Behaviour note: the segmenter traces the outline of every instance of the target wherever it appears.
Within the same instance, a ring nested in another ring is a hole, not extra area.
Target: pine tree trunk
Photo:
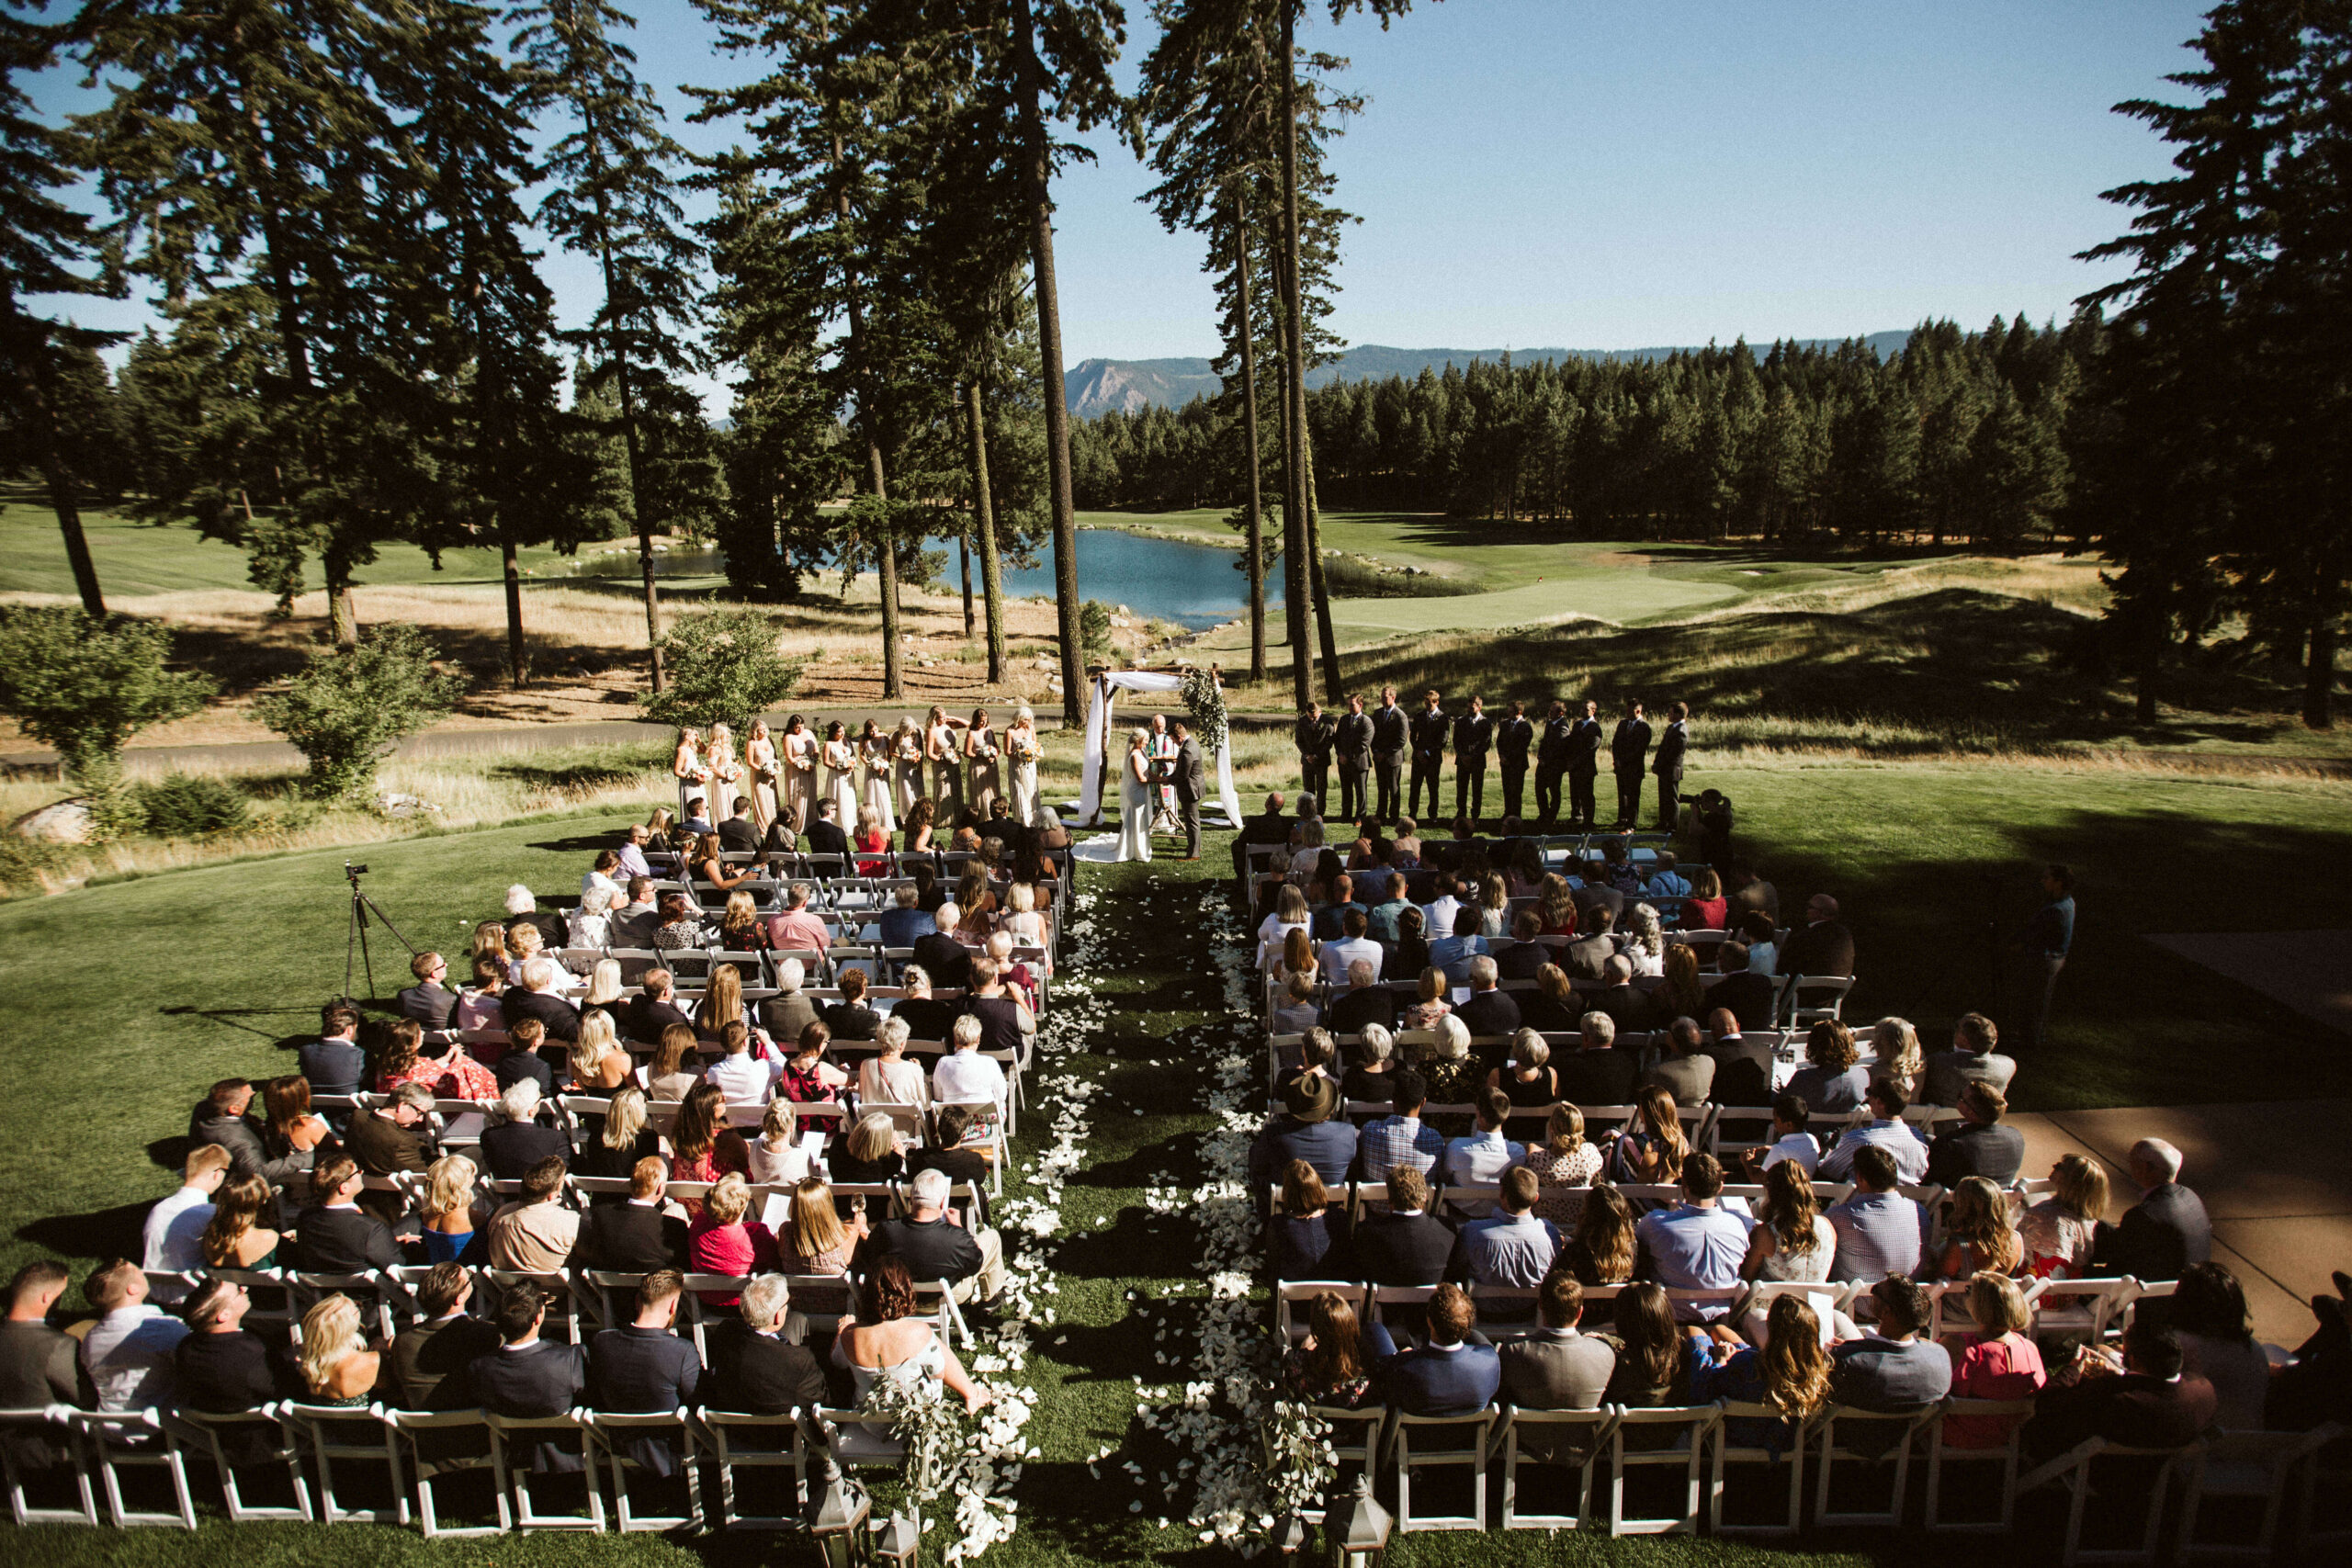
[[[884,701],[902,699],[903,695],[895,528],[886,522],[882,535],[876,543],[884,651]],[[888,502],[885,462],[881,446],[873,427],[874,414],[860,422],[867,424],[866,446],[869,481],[877,499]]]
[[[86,615],[100,618],[106,614],[101,590],[80,517],[72,481],[62,457],[55,416],[55,405],[45,325],[17,315],[5,291],[0,291],[0,304],[24,331],[27,366],[24,380],[30,417],[27,423],[39,446],[39,461],[62,535],[79,596]]]
[[[1280,152],[1283,201],[1278,276],[1283,296],[1280,310],[1283,320],[1283,401],[1285,412],[1285,547],[1295,563],[1290,575],[1286,622],[1292,647],[1294,698],[1302,713],[1314,698],[1314,649],[1309,630],[1313,594],[1306,464],[1303,338],[1298,266],[1296,102],[1295,48],[1295,0],[1281,0],[1280,46],[1283,127]]]
[[[1001,570],[993,525],[992,503],[986,448],[983,389],[976,378],[967,389],[971,431],[971,463],[976,506],[975,529],[980,551],[981,582],[987,630],[989,680],[992,685],[1006,680],[1006,649],[1003,620]]]
[[[1250,682],[1256,685],[1267,680],[1261,444],[1255,363],[1254,321],[1250,298],[1247,231],[1242,197],[1237,186],[1234,208],[1235,277],[1240,328],[1238,335],[1245,409],[1247,542],[1246,567],[1250,623]]]
[[[1055,559],[1064,724],[1073,728],[1084,721],[1080,698],[1084,681],[1075,539],[1074,493],[1053,239],[1048,141],[1041,105],[1043,64],[1037,56],[1030,0],[1012,0],[1012,7],[1020,78],[1019,107],[1024,142],[1024,200],[1031,227],[1032,266],[1040,335],[1041,363],[1048,449],[1050,514]]]
[[[965,637],[967,643],[975,637],[977,627],[973,591],[969,536],[960,536],[957,542],[960,571]]]
[[[2324,612],[2313,619],[2310,629],[2301,719],[2309,729],[2323,730],[2333,728],[2332,705],[2336,633],[2333,615]]]
[[[348,552],[338,543],[331,541],[322,556],[328,608],[334,641],[338,648],[347,652],[356,650],[357,637],[356,604],[352,592],[352,564]]]
[[[507,620],[510,683],[518,692],[526,683],[526,667],[518,553],[510,531],[501,527],[501,542],[504,594]]]
[[[633,386],[616,325],[611,344],[627,452],[632,519],[639,546],[639,562],[648,631],[649,665],[650,690],[657,694],[662,690],[663,677],[660,642],[662,634],[652,524],[644,502],[641,443],[633,404]],[[609,246],[602,249],[608,300],[611,297],[614,281]]]
[[[1300,437],[1303,458],[1302,470],[1306,494],[1306,527],[1313,604],[1323,661],[1328,704],[1336,709],[1344,705],[1343,678],[1336,649],[1325,567],[1319,541],[1319,515],[1317,504],[1310,432],[1302,424]]]

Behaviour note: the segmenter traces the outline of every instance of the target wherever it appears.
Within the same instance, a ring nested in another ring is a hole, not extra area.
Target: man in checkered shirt
[[[1393,1166],[1410,1165],[1426,1176],[1432,1170],[1445,1149],[1445,1140],[1436,1130],[1422,1124],[1419,1116],[1427,1100],[1426,1079],[1417,1069],[1408,1067],[1395,1073],[1392,1092],[1395,1113],[1367,1125],[1359,1137],[1356,1168],[1362,1179],[1383,1179]]]

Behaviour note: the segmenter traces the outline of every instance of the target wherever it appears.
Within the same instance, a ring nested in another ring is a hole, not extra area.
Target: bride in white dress
[[[1150,840],[1156,793],[1151,785],[1150,732],[1139,728],[1133,732],[1120,776],[1120,831],[1118,861],[1149,861],[1152,855]]]
[[[870,1393],[884,1381],[910,1389],[922,1398],[937,1399],[951,1389],[970,1411],[977,1411],[987,1398],[972,1382],[952,1348],[941,1342],[928,1320],[916,1316],[917,1304],[905,1264],[896,1258],[887,1258],[873,1268],[856,1313],[842,1316],[831,1353],[834,1362],[850,1370],[860,1408],[866,1407]]]

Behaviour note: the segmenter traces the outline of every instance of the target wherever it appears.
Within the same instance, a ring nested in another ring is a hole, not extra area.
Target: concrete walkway
[[[2183,1183],[2201,1197],[2214,1226],[2214,1257],[2244,1283],[2258,1337],[2291,1348],[2312,1332],[2309,1298],[2332,1292],[2331,1269],[2352,1271],[2352,1173],[2344,1157],[2352,1100],[2316,1100],[2018,1114],[2007,1118],[2026,1136],[2025,1177],[2043,1178],[2060,1156],[2073,1152],[2098,1159],[2107,1169],[2114,1197],[2108,1218],[2118,1219],[2138,1198],[2124,1165],[2132,1145],[2143,1137],[2162,1137],[2183,1151]]]

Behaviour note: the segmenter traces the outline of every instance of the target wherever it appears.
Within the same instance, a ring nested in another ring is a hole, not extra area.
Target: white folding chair
[[[1283,1346],[1295,1345],[1310,1332],[1307,1317],[1313,1300],[1327,1291],[1340,1295],[1361,1318],[1365,1307],[1366,1286],[1359,1282],[1340,1280],[1297,1280],[1278,1282],[1274,1291],[1275,1321],[1278,1337]]]
[[[1592,1410],[1506,1409],[1497,1437],[1502,1456],[1502,1529],[1580,1529],[1590,1514],[1595,1468],[1601,1460],[1617,1413],[1604,1404]],[[1573,1474],[1574,1512],[1547,1513],[1522,1508],[1519,1498],[1522,1465],[1535,1469],[1566,1471]]]
[[[197,1522],[184,1460],[175,1438],[154,1410],[121,1413],[76,1411],[69,1418],[97,1472],[111,1522],[118,1528],[154,1526],[196,1529]],[[175,1512],[133,1510],[125,1503],[121,1471],[158,1470],[164,1473],[174,1492]]]
[[[2306,1433],[2222,1430],[2210,1432],[2193,1464],[2177,1538],[2182,1558],[2190,1562],[2208,1558],[2268,1560],[2273,1555],[2291,1483],[2319,1451],[2344,1434],[2344,1427],[2331,1422]],[[2241,1528],[2217,1540],[2200,1540],[2197,1532],[2200,1516],[2209,1498],[2258,1506],[2260,1524],[2250,1537]]]
[[[2002,1401],[1948,1398],[1942,1401],[1929,1427],[1924,1527],[1928,1531],[2006,1533],[2013,1523],[2019,1470],[2022,1427],[2036,1408],[2032,1400]],[[1951,1520],[1942,1517],[1946,1508],[1946,1468],[1954,1465],[1984,1467],[1998,1465],[1997,1513],[1993,1519]],[[1997,1447],[1958,1447],[1949,1442],[1946,1423],[1954,1416],[1973,1419],[1995,1419],[2007,1423],[2004,1439]]]
[[[387,1418],[405,1450],[408,1474],[415,1488],[415,1517],[425,1540],[503,1535],[512,1529],[509,1501],[496,1468],[495,1443],[485,1411],[469,1408],[442,1412],[387,1411]],[[433,1485],[441,1478],[468,1473],[482,1474],[491,1479],[497,1518],[496,1524],[449,1527],[441,1524]],[[462,1434],[475,1434],[478,1441],[469,1449]]]
[[[5,1480],[13,1517],[19,1527],[34,1524],[98,1524],[96,1501],[88,1472],[81,1461],[81,1444],[71,1426],[69,1406],[51,1406],[0,1410],[0,1480]],[[53,1507],[32,1503],[27,1490],[27,1472],[69,1470],[77,1494],[78,1507]],[[38,1462],[45,1452],[54,1462],[44,1466]]]
[[[1611,1407],[1615,1417],[1609,1431],[1610,1483],[1609,1533],[1613,1537],[1635,1534],[1696,1533],[1702,1512],[1702,1465],[1709,1438],[1722,1413],[1714,1404],[1702,1406]],[[1629,1517],[1624,1509],[1625,1483],[1629,1471],[1651,1469],[1670,1471],[1678,1467],[1683,1471],[1683,1506],[1677,1513]],[[1628,1448],[1629,1434],[1638,1438],[1636,1446]]]
[[[1398,1410],[1391,1417],[1387,1439],[1395,1473],[1398,1502],[1395,1526],[1399,1531],[1485,1529],[1488,1443],[1498,1413],[1492,1406],[1463,1416],[1417,1416]],[[1417,1472],[1466,1469],[1472,1483],[1472,1508],[1467,1514],[1414,1514],[1411,1491]],[[1421,1434],[1422,1450],[1415,1452],[1415,1433]]]
[[[2026,1289],[2026,1301],[2034,1314],[2033,1334],[2037,1339],[2046,1337],[2079,1337],[2094,1345],[2100,1341],[2140,1291],[2139,1282],[2128,1277],[2098,1279],[2036,1280]]]
[[[807,1499],[806,1478],[807,1454],[797,1410],[779,1415],[757,1415],[704,1408],[695,1414],[688,1434],[707,1457],[718,1480],[716,1528],[721,1530],[797,1530],[804,1527],[801,1512]],[[784,1512],[763,1514],[742,1512],[738,1506],[737,1471],[752,1472],[789,1472],[789,1508]],[[744,1439],[758,1434],[777,1434],[775,1447]]]
[[[589,1529],[602,1534],[606,1529],[603,1499],[594,1468],[594,1456],[588,1433],[590,1412],[577,1409],[561,1415],[541,1417],[511,1417],[487,1412],[484,1416],[492,1436],[492,1455],[499,1489],[510,1505],[513,1529]],[[528,1453],[518,1456],[509,1451],[512,1444],[526,1450],[564,1431],[580,1434],[586,1515],[539,1513],[533,1504],[530,1483],[533,1469]]]
[[[1819,1445],[1815,1491],[1815,1524],[1823,1528],[1864,1525],[1900,1529],[1907,1512],[1910,1464],[1917,1438],[1926,1431],[1941,1407],[1940,1402],[1898,1412],[1871,1411],[1846,1405],[1831,1405],[1816,1419]],[[1876,1473],[1891,1470],[1888,1506],[1877,1508],[1833,1509],[1830,1505],[1838,1463],[1843,1462],[1849,1473],[1862,1466]],[[1859,1445],[1840,1442],[1840,1427],[1849,1433],[1873,1433]]]
[[[409,1516],[397,1435],[382,1404],[374,1403],[363,1409],[287,1401],[270,1407],[272,1415],[285,1433],[291,1450],[308,1454],[316,1471],[319,1523],[334,1524],[349,1518],[405,1526]],[[346,1508],[337,1499],[334,1467],[338,1459],[349,1464],[382,1464],[386,1469],[388,1505],[372,1508]]]
[[[1843,1002],[1855,983],[1853,976],[1790,976],[1784,997],[1790,1028],[1801,1028],[1826,1019],[1840,1019]],[[1808,997],[1826,997],[1826,1004],[1807,1001]]]
[[[1779,1452],[1768,1444],[1736,1444],[1732,1441],[1730,1422],[1764,1420],[1785,1429],[1788,1424],[1781,1413],[1760,1403],[1720,1401],[1721,1417],[1713,1429],[1708,1500],[1709,1529],[1715,1534],[1794,1535],[1801,1528],[1805,1454],[1815,1426],[1811,1419],[1797,1422]],[[1726,1464],[1763,1466],[1786,1479],[1784,1511],[1781,1517],[1764,1522],[1726,1524],[1724,1518]]]
[[[702,1298],[704,1292],[739,1297],[751,1282],[751,1278],[706,1273],[684,1274],[683,1301],[687,1325],[687,1336],[694,1345],[698,1359],[707,1367],[711,1360],[707,1341],[707,1324],[714,1314],[722,1321],[741,1315],[734,1302],[724,1305],[706,1305]]]
[[[2020,1495],[2054,1483],[2064,1486],[2069,1494],[2068,1517],[2061,1562],[2068,1568],[2082,1562],[2157,1562],[2161,1551],[2160,1530],[2171,1491],[2181,1483],[2199,1450],[2198,1443],[2177,1449],[2148,1449],[2117,1445],[2096,1436],[2019,1479]],[[2111,1547],[2086,1547],[2081,1543],[2093,1491],[2093,1471],[2103,1460],[2110,1467],[2117,1462],[2142,1461],[2153,1474],[2133,1477],[2131,1486],[2109,1486],[2099,1495],[2117,1501],[2136,1501],[2142,1508],[2136,1544]]]
[[[601,1457],[610,1475],[615,1501],[616,1529],[621,1533],[681,1529],[699,1531],[704,1524],[697,1468],[689,1435],[688,1412],[683,1406],[672,1412],[653,1413],[584,1412],[590,1450],[589,1483],[594,1492],[595,1461]],[[687,1510],[682,1517],[640,1514],[632,1507],[630,1480],[654,1472],[627,1451],[639,1435],[650,1433],[674,1433],[675,1472],[682,1477]]]
[[[274,1416],[275,1405],[259,1410],[217,1415],[187,1409],[164,1416],[166,1425],[209,1461],[219,1476],[225,1511],[232,1524],[254,1520],[311,1520],[315,1517],[296,1450]],[[292,1503],[284,1506],[258,1505],[245,1500],[237,1472],[283,1465]],[[243,1438],[258,1438],[264,1450],[232,1458],[230,1447]]]

